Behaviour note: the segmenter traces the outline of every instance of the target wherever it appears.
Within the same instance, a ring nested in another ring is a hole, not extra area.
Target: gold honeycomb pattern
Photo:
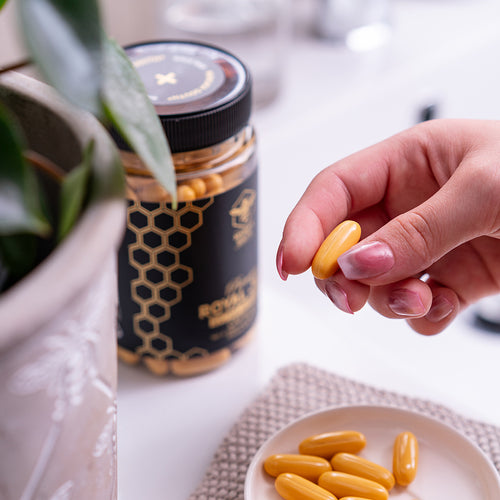
[[[191,246],[191,234],[203,225],[203,212],[215,201],[213,197],[195,202],[189,202],[175,211],[164,202],[158,203],[158,208],[148,209],[139,201],[132,202],[128,207],[127,216],[128,230],[135,234],[135,242],[128,246],[129,263],[138,273],[138,277],[131,281],[131,296],[141,310],[133,316],[133,326],[135,334],[141,338],[143,344],[135,351],[139,355],[145,355],[160,359],[171,357],[186,359],[207,354],[206,350],[199,348],[193,348],[183,353],[175,351],[171,337],[160,332],[160,324],[170,319],[172,307],[182,301],[182,289],[193,282],[193,269],[181,263],[181,253]]]

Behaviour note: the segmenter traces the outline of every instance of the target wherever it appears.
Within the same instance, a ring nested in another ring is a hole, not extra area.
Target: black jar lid
[[[125,51],[139,74],[162,123],[172,152],[182,152],[205,148],[223,141],[233,136],[248,124],[251,111],[251,77],[244,64],[233,55],[217,47],[189,41],[157,41],[137,44],[125,47]],[[120,149],[130,149],[120,137],[114,137]]]

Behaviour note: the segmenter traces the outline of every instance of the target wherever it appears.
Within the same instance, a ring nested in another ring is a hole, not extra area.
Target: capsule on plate
[[[337,453],[331,460],[331,465],[334,470],[351,474],[369,479],[378,483],[385,487],[388,491],[392,489],[395,483],[395,479],[392,473],[384,467],[376,463],[354,454],[346,453]]]
[[[366,444],[366,439],[364,435],[357,431],[352,431],[346,430],[344,431],[336,431],[314,435],[303,440],[299,445],[299,452],[303,454],[319,456],[330,460],[334,454],[341,452],[356,453],[362,450]]]
[[[361,234],[361,229],[358,223],[350,220],[346,220],[334,228],[331,233],[327,236],[314,256],[312,263],[312,272],[315,277],[319,279],[325,279],[331,276],[337,271],[338,267],[337,259],[345,252],[359,241]]]
[[[395,439],[393,451],[393,472],[396,482],[402,486],[407,486],[415,479],[418,466],[418,458],[419,452],[417,439],[413,433],[409,432],[402,432]]]
[[[346,496],[348,497],[343,497],[338,500],[371,500],[366,498],[355,496]]]
[[[326,459],[317,456],[298,454],[275,454],[266,458],[264,465],[264,469],[270,476],[277,477],[279,474],[288,472],[293,473],[312,481],[316,481],[322,473],[331,470],[331,465]]]
[[[275,485],[276,490],[283,499],[288,500],[338,500],[336,496],[315,483],[293,473],[283,473],[276,478]]]
[[[369,500],[369,499],[361,497],[353,496],[346,496],[348,497],[343,497],[338,500]]]
[[[329,491],[339,498],[347,496],[356,496],[370,500],[388,500],[389,495],[387,490],[381,485],[373,481],[354,475],[336,471],[322,473],[318,481],[318,485]]]

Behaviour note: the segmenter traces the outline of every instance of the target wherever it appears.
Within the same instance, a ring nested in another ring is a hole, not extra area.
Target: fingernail
[[[281,241],[280,243],[277,254],[276,260],[276,264],[277,270],[279,275],[283,281],[286,281],[288,277],[288,273],[287,272],[283,270],[283,245]]]
[[[325,286],[325,292],[328,297],[337,308],[346,313],[353,314],[353,312],[349,305],[348,300],[347,293],[338,284],[331,282],[327,282]]]
[[[374,277],[389,271],[393,267],[395,260],[392,251],[387,244],[380,242],[374,242],[370,243],[357,245],[352,249],[339,256],[338,263],[345,277],[351,280],[364,279]]]
[[[434,297],[429,311],[425,318],[432,322],[438,322],[444,319],[448,316],[453,312],[454,308],[453,304],[447,299],[441,295]]]
[[[419,295],[411,290],[405,289],[399,289],[392,292],[389,298],[389,308],[396,314],[400,316],[411,317],[415,317],[423,315],[425,312],[425,307]]]

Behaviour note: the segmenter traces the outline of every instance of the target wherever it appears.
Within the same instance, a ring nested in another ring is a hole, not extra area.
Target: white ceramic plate
[[[394,440],[397,434],[403,431],[412,431],[419,441],[419,465],[416,480],[406,488],[396,486],[390,493],[389,500],[500,500],[500,477],[493,465],[483,452],[474,444],[455,430],[438,421],[416,413],[400,409],[381,406],[352,406],[333,408],[307,415],[284,428],[266,441],[256,454],[249,467],[245,484],[245,500],[282,500],[274,488],[274,480],[263,471],[263,462],[267,456],[277,453],[298,453],[297,448],[300,441],[313,434],[337,430],[358,430],[366,436],[367,444],[361,455],[392,470],[392,449]]]

